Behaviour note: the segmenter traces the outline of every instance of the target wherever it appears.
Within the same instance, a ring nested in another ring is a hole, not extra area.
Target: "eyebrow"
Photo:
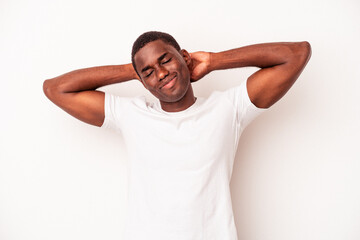
[[[164,59],[167,54],[167,52],[163,54],[156,60],[160,61]],[[145,67],[140,71],[143,72],[147,70],[150,69],[150,66],[147,66]]]

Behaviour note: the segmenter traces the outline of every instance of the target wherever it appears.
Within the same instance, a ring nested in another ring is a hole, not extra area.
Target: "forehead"
[[[174,54],[178,52],[172,45],[166,43],[161,40],[156,40],[147,44],[136,53],[134,57],[134,60],[137,67],[139,69],[144,66],[152,63],[156,61],[162,54],[167,53],[172,53]]]

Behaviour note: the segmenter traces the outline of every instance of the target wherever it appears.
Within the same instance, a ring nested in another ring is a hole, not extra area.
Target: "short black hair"
[[[132,64],[134,69],[140,78],[140,76],[138,72],[137,72],[135,63],[134,62],[134,57],[137,52],[147,44],[151,42],[159,39],[169,44],[179,51],[181,50],[180,46],[174,38],[174,37],[167,33],[156,31],[149,31],[142,34],[137,38],[133,44],[131,56]]]

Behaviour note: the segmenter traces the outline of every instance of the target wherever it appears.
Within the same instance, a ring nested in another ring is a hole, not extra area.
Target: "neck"
[[[194,104],[196,100],[196,98],[194,95],[193,90],[191,84],[190,85],[188,90],[186,93],[183,98],[182,97],[179,101],[173,102],[166,102],[160,101],[161,107],[164,111],[171,112],[177,112],[185,110]]]

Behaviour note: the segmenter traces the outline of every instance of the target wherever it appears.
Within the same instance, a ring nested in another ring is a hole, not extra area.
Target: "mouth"
[[[178,75],[174,75],[174,77],[167,81],[163,83],[160,87],[160,89],[164,88],[165,89],[171,88],[175,83],[176,79],[176,76]]]

